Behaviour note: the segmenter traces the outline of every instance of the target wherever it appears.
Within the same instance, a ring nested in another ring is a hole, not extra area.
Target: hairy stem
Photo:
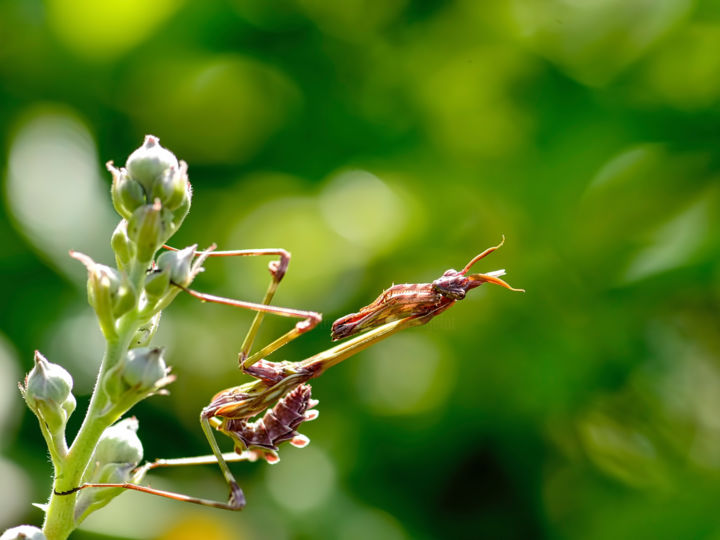
[[[74,511],[77,494],[59,495],[57,493],[67,492],[80,485],[84,473],[99,439],[103,432],[121,416],[122,412],[107,413],[107,399],[102,389],[102,382],[108,370],[119,362],[127,352],[131,339],[138,327],[137,323],[132,324],[128,323],[118,333],[118,339],[108,342],[85,418],[64,460],[56,467],[52,493],[49,501],[43,526],[43,532],[48,540],[65,540],[76,526]]]

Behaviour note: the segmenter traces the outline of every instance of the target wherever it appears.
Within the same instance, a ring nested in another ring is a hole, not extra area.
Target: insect
[[[132,482],[117,484],[99,484],[87,483],[59,495],[69,494],[85,488],[124,488],[207,506],[239,511],[247,504],[244,494],[227,463],[235,461],[252,461],[262,458],[271,463],[277,461],[278,444],[286,442],[302,447],[310,441],[296,431],[301,423],[317,418],[316,401],[312,399],[308,381],[353,355],[403,329],[424,324],[465,297],[468,291],[484,283],[494,283],[514,291],[523,291],[512,287],[499,278],[505,271],[466,275],[474,264],[500,247],[504,241],[486,250],[471,260],[461,271],[449,270],[432,283],[395,285],[385,291],[371,304],[334,322],[331,333],[332,339],[353,338],[299,362],[269,362],[265,357],[314,327],[321,321],[320,313],[277,307],[269,305],[289,263],[290,255],[287,251],[278,249],[213,252],[197,252],[198,256],[238,256],[279,255],[279,260],[270,263],[271,282],[261,304],[256,304],[203,293],[182,287],[185,291],[200,300],[253,310],[257,312],[244,340],[239,355],[239,368],[255,380],[218,392],[201,412],[200,423],[212,450],[212,455],[150,462],[136,468],[131,475]],[[199,498],[139,485],[146,473],[154,468],[217,463],[230,489],[228,502]],[[250,354],[257,331],[265,313],[302,319],[295,327],[256,352]],[[234,452],[222,453],[212,430],[228,435],[234,441]],[[252,420],[264,412],[264,417]]]
[[[332,326],[331,335],[333,341],[349,337],[391,321],[409,317],[435,316],[452,306],[456,301],[464,299],[468,291],[485,283],[493,283],[514,291],[524,292],[524,289],[515,289],[499,278],[506,273],[503,269],[485,274],[467,274],[471,267],[478,261],[501,247],[504,242],[504,236],[501,243],[487,249],[475,257],[460,271],[449,269],[439,278],[430,283],[394,285],[385,291],[373,302],[356,313],[350,314],[335,321]]]

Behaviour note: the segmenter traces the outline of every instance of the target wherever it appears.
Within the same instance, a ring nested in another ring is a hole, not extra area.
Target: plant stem
[[[52,493],[47,507],[43,532],[48,540],[65,540],[76,526],[74,511],[77,494],[59,495],[57,493],[67,492],[80,485],[84,474],[101,434],[123,413],[107,414],[107,398],[102,388],[102,383],[108,370],[117,364],[127,352],[131,338],[139,325],[134,320],[120,329],[118,339],[107,342],[106,348],[86,416],[69,450],[66,458],[59,467],[56,467]]]

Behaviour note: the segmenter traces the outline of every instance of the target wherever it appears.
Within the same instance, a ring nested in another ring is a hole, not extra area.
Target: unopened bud
[[[166,239],[167,229],[170,224],[171,218],[163,209],[159,199],[155,199],[155,202],[151,205],[144,205],[135,210],[128,223],[128,235],[130,239],[135,245],[138,260],[145,263],[151,261],[158,248],[163,244]]]
[[[133,481],[132,475],[137,463],[104,463],[94,462],[94,468],[88,468],[86,475],[83,478],[83,482],[87,483],[108,484],[120,484],[129,483]],[[122,488],[100,488],[98,489],[84,490],[79,493],[75,506],[76,514],[81,517],[76,521],[82,521],[84,516],[105,506],[113,499],[124,491]]]
[[[39,351],[35,351],[35,365],[26,378],[24,385],[20,386],[21,393],[29,407],[40,419],[46,423],[52,432],[63,429],[69,417],[75,409],[76,401],[72,393],[73,381],[71,375],[62,366],[49,362]]]
[[[120,484],[132,481],[132,473],[142,458],[143,454],[142,444],[136,434],[138,427],[137,418],[127,418],[118,422],[104,431],[95,449],[91,462],[83,477],[83,482],[87,483],[112,484]],[[83,490],[79,495],[75,506],[75,510],[81,521],[88,514],[95,511],[109,503],[115,497],[124,491],[120,488],[99,488],[101,489]]]
[[[157,269],[152,271],[146,278],[144,288],[149,303],[153,304],[168,292],[170,285],[170,273],[167,268],[163,270]]]
[[[97,444],[92,460],[101,464],[114,463],[124,463],[137,464],[143,459],[143,449],[142,444],[137,434],[138,426],[138,422],[136,418],[132,417],[121,420],[104,431]]]
[[[188,187],[187,195],[182,202],[176,209],[172,211],[172,217],[171,221],[173,233],[178,230],[185,218],[189,212],[191,205],[192,190]]]
[[[157,265],[160,270],[169,271],[171,282],[181,286],[186,286],[190,284],[193,278],[192,262],[196,252],[197,244],[178,251],[168,251],[161,254],[157,260]]]
[[[127,266],[133,258],[134,252],[134,246],[128,237],[127,228],[128,223],[126,219],[122,219],[119,223],[112,235],[111,240],[111,246],[115,254],[117,263],[119,268],[123,268]]]
[[[136,295],[134,291],[126,280],[112,295],[113,314],[117,319],[134,307],[136,302]]]
[[[41,529],[30,525],[21,525],[7,530],[0,536],[0,540],[47,540]]]
[[[145,347],[130,349],[127,354],[122,376],[124,381],[131,387],[139,391],[144,391],[153,389],[161,385],[163,380],[168,376],[169,371],[164,360],[164,349],[155,347],[151,348]]]
[[[120,272],[113,268],[105,265],[95,264],[88,281],[88,292],[91,305],[95,308],[97,304],[102,304],[106,302],[106,299],[101,297],[108,296],[113,316],[117,318],[131,309],[135,302],[135,294]]]
[[[115,269],[95,262],[88,256],[79,252],[70,251],[70,255],[84,264],[88,271],[88,279],[87,286],[89,303],[95,310],[101,328],[105,337],[112,337],[116,336],[115,320],[133,308],[136,303],[136,294],[126,277]]]
[[[184,161],[180,161],[179,168],[172,167],[165,170],[158,180],[153,184],[152,198],[160,198],[164,207],[172,211],[181,206],[185,199],[191,197],[190,186],[187,175],[187,165]]]
[[[154,336],[159,326],[159,322],[161,317],[162,311],[158,311],[149,321],[138,329],[131,341],[130,347],[133,348],[147,346]]]
[[[118,169],[113,166],[113,162],[111,161],[105,165],[112,174],[113,178],[111,193],[113,204],[116,210],[123,218],[128,219],[138,207],[147,204],[147,196],[142,185],[130,177],[126,169]]]
[[[131,479],[133,469],[138,466],[138,462],[131,463],[107,463],[101,466],[96,472],[96,476],[97,480],[93,479],[93,483],[125,483],[130,481]]]
[[[158,190],[154,184],[161,182],[164,175],[170,170],[178,171],[180,166],[177,159],[173,153],[161,146],[157,137],[149,135],[145,137],[143,145],[132,153],[128,158],[126,164],[126,168],[131,178],[143,186],[147,194],[156,198]]]

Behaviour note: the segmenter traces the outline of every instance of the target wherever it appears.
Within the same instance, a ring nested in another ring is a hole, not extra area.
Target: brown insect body
[[[331,336],[333,340],[342,339],[402,318],[413,317],[417,318],[426,317],[432,318],[450,307],[458,300],[464,299],[468,291],[486,282],[493,283],[515,291],[521,291],[521,289],[515,289],[498,277],[504,275],[504,269],[484,274],[466,275],[472,265],[500,247],[502,243],[490,248],[475,257],[460,271],[449,269],[441,277],[430,283],[394,285],[385,291],[373,302],[359,311],[337,319],[332,325]]]
[[[201,414],[202,418],[239,419],[248,419],[258,415],[299,386],[315,376],[316,370],[311,367],[302,366],[297,363],[285,362],[273,362],[263,361],[260,367],[264,374],[263,378],[221,391],[214,396],[209,405],[204,408]],[[272,373],[276,377],[271,379]]]
[[[358,312],[347,315],[335,321],[332,326],[331,336],[334,341],[357,334],[366,329],[374,328],[383,324],[407,317],[427,314],[441,307],[443,303],[449,307],[454,301],[434,289],[432,283],[424,283],[420,284],[401,284],[395,285],[386,290],[372,303],[364,307]]]
[[[247,418],[225,418],[218,429],[231,437],[236,442],[236,452],[241,453],[246,449],[257,448],[276,451],[280,442],[291,441],[298,445],[304,445],[307,441],[295,430],[302,422],[314,419],[317,415],[317,411],[311,410],[319,402],[311,399],[311,387],[306,384],[302,384],[284,396],[272,409],[268,410],[263,417],[250,423]]]

